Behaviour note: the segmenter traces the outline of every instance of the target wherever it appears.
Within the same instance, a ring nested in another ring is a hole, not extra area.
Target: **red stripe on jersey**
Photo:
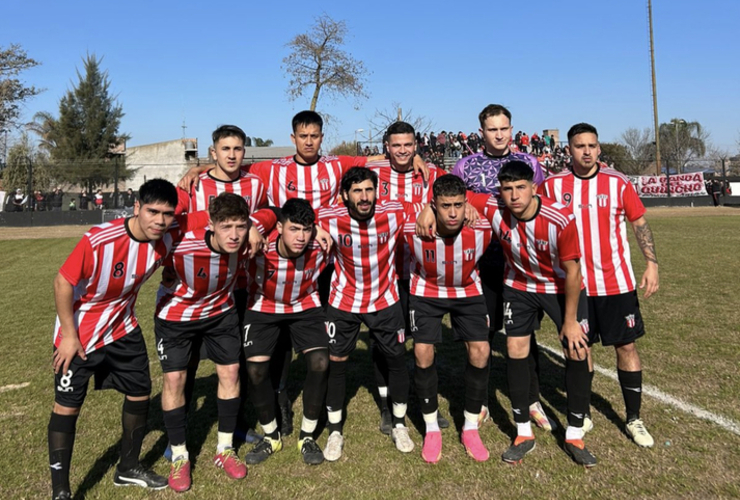
[[[87,354],[121,338],[139,325],[134,310],[137,295],[142,285],[162,264],[174,245],[183,235],[180,225],[188,226],[187,218],[178,218],[160,240],[144,242],[135,241],[126,228],[126,219],[118,219],[92,228],[86,233],[62,266],[59,273],[74,287],[74,319],[80,341]],[[58,347],[62,339],[61,324],[57,316],[54,332],[54,345]],[[204,218],[197,215],[193,217],[193,222],[203,222]]]
[[[581,178],[568,171],[549,177],[544,184],[544,192],[546,196],[570,208],[575,215],[583,257],[581,265],[588,296],[604,296],[622,294],[635,290],[636,282],[631,265],[631,258],[626,225],[626,221],[633,221],[644,215],[645,209],[629,179],[619,172],[600,164],[597,173],[588,178]]]
[[[429,171],[429,180],[425,182],[422,174],[415,174],[412,168],[407,172],[399,172],[391,167],[388,159],[378,161],[368,162],[366,166],[378,175],[378,186],[376,197],[378,202],[394,200],[409,203],[427,203],[431,201],[433,196],[432,187],[435,180],[447,173],[430,162],[426,164]],[[396,268],[399,279],[410,279],[410,273],[411,251],[405,239],[396,251]]]
[[[332,280],[332,287],[329,302],[332,306],[343,311],[355,313],[367,313],[385,309],[399,300],[396,282],[397,278],[394,262],[396,249],[407,215],[402,204],[394,201],[376,204],[374,216],[366,221],[357,221],[350,216],[347,207],[338,205],[319,210],[318,215],[318,222],[321,227],[330,233],[334,242],[333,253],[336,259],[336,266]]]
[[[181,241],[175,244],[171,256],[172,264],[179,280],[175,292],[164,295],[157,303],[156,316],[161,319],[177,322],[210,318],[222,314],[234,306],[232,294],[238,271],[246,264],[247,256],[241,251],[231,254],[224,254],[213,251],[206,241],[211,235],[210,231],[203,229],[187,233]]]
[[[230,181],[225,181],[217,179],[211,176],[209,172],[204,172],[199,175],[199,180],[198,187],[192,187],[189,196],[189,206],[187,210],[189,212],[201,210],[208,210],[211,200],[224,192],[233,193],[243,197],[249,206],[251,214],[258,209],[268,205],[267,192],[265,185],[260,178],[240,170],[240,175],[236,180]]]
[[[404,226],[404,237],[412,251],[412,266],[410,286],[410,294],[430,298],[462,298],[482,295],[482,290],[478,270],[476,265],[490,243],[492,236],[491,224],[487,220],[480,219],[473,228],[464,226],[458,235],[449,238],[437,237],[431,241],[424,240],[415,236],[415,217]]]
[[[275,231],[269,235],[268,244],[261,254],[249,262],[247,269],[249,280],[249,309],[257,312],[286,314],[300,312],[312,308],[321,307],[317,285],[319,276],[326,266],[326,255],[316,240],[311,242],[305,252],[299,257],[293,259],[281,257],[277,249],[279,234]]]
[[[516,289],[535,293],[554,294],[565,293],[565,271],[560,262],[579,259],[580,252],[575,218],[566,207],[547,198],[535,197],[532,202],[541,201],[536,216],[527,221],[518,220],[497,198],[491,196],[486,199],[486,195],[474,195],[471,202],[489,221],[502,247],[506,260],[504,283]]]
[[[312,165],[297,164],[293,156],[269,161],[258,162],[248,167],[249,173],[260,178],[267,188],[267,195],[270,202],[273,206],[282,207],[287,200],[294,198],[300,198],[308,200],[314,209],[328,206],[338,201],[341,179],[344,173],[354,166],[364,166],[367,161],[366,157],[330,156],[322,156]]]

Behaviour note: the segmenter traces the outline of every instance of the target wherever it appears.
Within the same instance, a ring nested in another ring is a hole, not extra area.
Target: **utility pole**
[[[657,175],[661,176],[661,158],[660,147],[659,126],[657,97],[657,89],[655,69],[654,44],[652,16],[652,5],[651,0],[648,0],[649,29],[650,41],[651,76],[652,80],[652,89],[654,118],[654,133],[656,149],[656,156],[655,154]]]

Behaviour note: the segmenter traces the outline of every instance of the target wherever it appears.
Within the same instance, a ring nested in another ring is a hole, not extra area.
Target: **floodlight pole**
[[[654,43],[653,33],[652,12],[652,7],[651,0],[648,0],[649,27],[650,41],[651,72],[652,84],[653,107],[654,113],[654,133],[656,149],[656,155],[655,153],[657,175],[660,176],[661,172],[661,160],[660,147],[659,126],[657,97],[657,88],[655,70]],[[670,190],[668,186],[668,191]]]

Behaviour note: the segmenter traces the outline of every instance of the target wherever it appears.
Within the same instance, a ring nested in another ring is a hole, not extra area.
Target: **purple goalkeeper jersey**
[[[498,157],[491,156],[482,151],[463,158],[456,162],[451,174],[457,176],[463,180],[468,190],[475,192],[499,196],[499,187],[498,174],[502,167],[509,162],[517,160],[528,164],[534,172],[533,183],[541,187],[545,179],[543,171],[537,159],[532,155],[520,152],[514,152]],[[497,239],[493,238],[489,247],[479,263],[485,267],[489,266],[500,267],[504,266],[504,256]]]
[[[530,154],[518,152],[510,153],[500,157],[493,157],[484,152],[480,152],[460,159],[450,173],[459,177],[465,182],[467,189],[476,193],[499,195],[499,187],[498,174],[501,168],[508,162],[517,160],[528,164],[534,172],[533,183],[539,186],[544,182],[545,178],[543,171],[537,159]]]

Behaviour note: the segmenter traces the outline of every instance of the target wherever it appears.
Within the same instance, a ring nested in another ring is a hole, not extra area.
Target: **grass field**
[[[464,346],[447,342],[439,348],[440,408],[456,425],[443,432],[443,458],[436,466],[425,464],[420,456],[423,425],[413,391],[410,409],[412,436],[418,450],[404,456],[377,430],[378,416],[371,393],[370,361],[363,341],[351,358],[345,455],[339,462],[315,467],[304,466],[296,449],[296,434],[285,439],[285,449],[262,465],[251,467],[246,481],[226,481],[211,463],[216,443],[216,381],[212,363],[203,364],[196,387],[197,406],[189,421],[189,449],[195,461],[193,489],[184,497],[216,499],[247,498],[626,498],[740,497],[740,436],[646,396],[641,414],[657,441],[654,449],[639,449],[624,435],[624,407],[617,382],[596,375],[592,400],[595,430],[586,437],[589,448],[600,458],[599,467],[587,471],[573,464],[562,450],[565,402],[562,363],[556,355],[541,353],[543,404],[560,425],[553,435],[537,430],[538,447],[520,466],[508,466],[498,459],[514,432],[507,393],[503,355],[494,358],[490,382],[490,405],[494,421],[483,426],[480,434],[491,452],[491,461],[479,464],[466,457],[457,432],[462,425]],[[736,294],[739,282],[740,212],[730,209],[652,209],[647,216],[655,234],[660,266],[661,289],[656,296],[641,303],[648,333],[638,344],[645,369],[645,382],[674,397],[740,423],[740,309]],[[46,429],[53,399],[51,367],[51,333],[54,317],[52,279],[79,237],[80,229],[58,230],[0,230],[0,345],[3,359],[0,365],[0,498],[30,499],[48,498],[50,491]],[[116,489],[111,482],[118,451],[122,396],[112,391],[90,392],[79,421],[72,467],[72,485],[77,498],[102,499],[137,498],[158,499],[176,497],[173,491],[149,492],[138,489]],[[137,314],[149,343],[154,390],[149,432],[142,455],[143,462],[165,475],[169,467],[162,456],[166,443],[159,404],[162,378],[153,343],[152,318],[156,279],[143,288]],[[295,399],[296,425],[300,422],[300,380],[304,373],[302,357],[294,360],[290,396]],[[594,351],[595,363],[614,369],[614,352],[597,346]],[[548,322],[537,336],[541,343],[557,347],[554,327]],[[633,248],[636,275],[641,275],[643,267],[640,252]],[[255,417],[247,409],[246,420],[254,424]],[[322,447],[327,438],[324,431],[318,440]],[[500,353],[503,343],[499,338],[494,346]],[[28,383],[19,390],[7,386]]]

